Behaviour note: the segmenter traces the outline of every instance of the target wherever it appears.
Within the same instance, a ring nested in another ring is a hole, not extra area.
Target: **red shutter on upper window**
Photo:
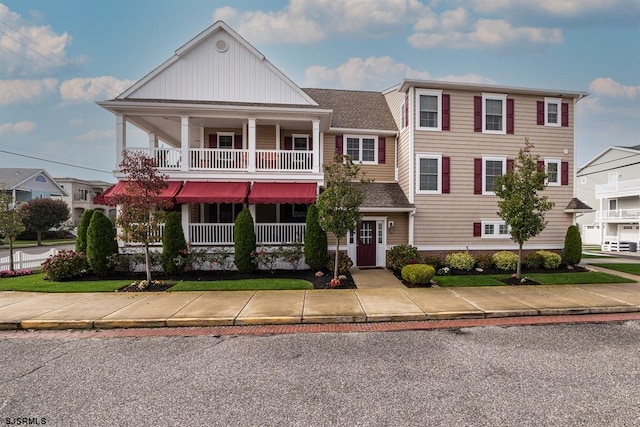
[[[217,135],[215,134],[209,134],[209,148],[217,148]]]
[[[537,163],[537,170],[538,172],[546,170],[545,169],[545,164],[543,160],[538,160]],[[543,181],[542,179],[541,184],[544,185],[544,180]]]
[[[311,136],[310,135],[308,142],[309,140],[308,148],[310,151],[313,150],[313,140]]]
[[[385,164],[386,160],[386,138],[382,137],[378,137],[378,164]]]
[[[514,159],[507,159],[506,171],[508,172],[513,171],[514,167]]]
[[[506,102],[507,125],[506,133],[509,134],[514,134],[514,121],[515,123],[514,116],[515,116],[514,109],[514,99],[512,99],[508,98]]]
[[[409,125],[409,95],[407,94],[405,98],[405,102],[404,107],[405,111],[404,118],[405,123],[404,124],[405,127]]]
[[[569,104],[567,103],[562,103],[561,106],[561,126],[564,127],[568,127],[569,125]]]
[[[474,159],[474,194],[482,194],[482,160],[481,158],[478,158]]]
[[[561,185],[569,185],[569,163],[564,161],[562,162],[561,163]]]
[[[290,136],[286,136],[288,137],[284,137],[284,149],[287,150],[292,150],[292,137]]]
[[[336,149],[336,154],[341,155],[343,155],[343,135],[336,135],[335,139]]]
[[[474,222],[473,225],[473,236],[476,237],[481,237],[481,223],[479,222]]]
[[[234,141],[234,148],[237,149],[242,149],[243,147],[242,135],[235,135],[232,137]]]
[[[450,157],[442,157],[442,194],[450,194]]]
[[[450,131],[450,94],[442,94],[442,131]]]
[[[543,101],[537,101],[537,110],[536,108],[537,114],[536,113],[537,120],[537,125],[544,125],[545,123],[545,102]]]
[[[482,97],[480,96],[474,96],[474,132],[482,132]]]

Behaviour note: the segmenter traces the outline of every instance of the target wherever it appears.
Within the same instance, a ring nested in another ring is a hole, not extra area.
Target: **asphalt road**
[[[640,321],[621,324],[567,325],[504,328],[498,327],[389,333],[307,334],[263,336],[76,339],[7,338],[0,341],[0,425],[17,425],[17,419],[29,419],[56,426],[168,425],[273,426],[277,425],[322,426],[335,425],[424,426],[628,426],[640,424]]]

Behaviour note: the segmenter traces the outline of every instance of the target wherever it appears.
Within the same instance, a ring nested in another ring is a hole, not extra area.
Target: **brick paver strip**
[[[626,313],[544,316],[534,316],[499,318],[446,320],[437,320],[402,322],[319,324],[271,325],[247,326],[188,327],[184,328],[147,328],[96,330],[50,330],[28,331],[23,330],[7,331],[0,331],[0,340],[12,338],[72,339],[91,338],[149,337],[194,336],[228,336],[251,335],[271,335],[301,333],[346,333],[369,332],[390,332],[420,330],[455,329],[463,328],[493,326],[499,326],[503,327],[554,324],[571,324],[640,321],[640,312]]]

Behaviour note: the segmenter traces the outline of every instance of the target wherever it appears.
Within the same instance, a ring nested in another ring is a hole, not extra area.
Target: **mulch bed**
[[[288,270],[275,270],[272,272],[259,270],[251,274],[241,273],[234,271],[227,272],[215,271],[187,271],[177,276],[173,276],[167,277],[157,273],[153,275],[153,281],[157,280],[162,282],[162,284],[154,283],[143,289],[141,289],[134,285],[128,285],[118,290],[120,292],[161,292],[170,289],[173,283],[181,280],[200,281],[234,280],[264,278],[284,278],[305,280],[313,284],[314,289],[331,289],[329,282],[333,277],[331,272],[327,270],[322,270],[323,276],[320,277],[316,276],[314,271],[308,270],[300,270],[296,271]],[[133,281],[139,281],[144,280],[146,276],[143,274],[117,273],[111,278],[116,279],[129,279]],[[341,280],[341,285],[333,289],[356,289],[355,283],[350,273],[345,273],[345,278]],[[83,278],[83,280],[91,280],[91,278]],[[105,278],[98,278],[102,280]]]

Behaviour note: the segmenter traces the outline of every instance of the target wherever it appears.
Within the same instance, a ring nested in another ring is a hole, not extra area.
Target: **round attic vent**
[[[216,41],[215,46],[216,50],[221,53],[226,52],[228,49],[228,43],[224,40],[220,39]]]

